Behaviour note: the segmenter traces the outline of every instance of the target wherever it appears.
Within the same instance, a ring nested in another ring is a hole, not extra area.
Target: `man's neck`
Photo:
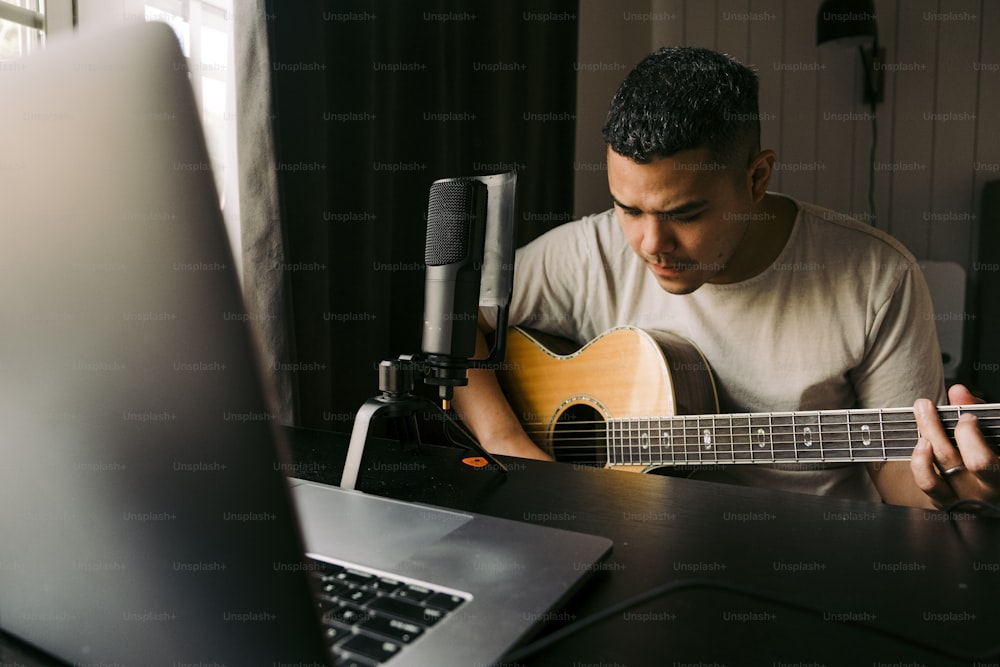
[[[730,261],[727,283],[734,283],[749,279],[761,273],[776,260],[785,247],[794,225],[799,210],[793,200],[783,196],[767,193],[752,213],[746,234],[740,248]]]

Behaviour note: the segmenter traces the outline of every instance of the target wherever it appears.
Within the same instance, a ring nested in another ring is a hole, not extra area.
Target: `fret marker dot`
[[[708,428],[703,431],[703,442],[705,446],[705,449],[710,449],[712,446],[712,437],[711,432]]]
[[[865,446],[871,445],[871,439],[870,426],[866,424],[861,427],[862,435],[862,441]]]
[[[763,428],[759,428],[757,433],[760,438],[759,447],[764,448],[765,444],[764,440],[766,434],[764,429]]]
[[[650,438],[648,432],[642,432],[640,436],[640,447],[643,449],[649,449],[649,440]]]
[[[811,431],[811,427],[806,426],[803,430],[804,438],[804,444],[808,447],[812,445]]]

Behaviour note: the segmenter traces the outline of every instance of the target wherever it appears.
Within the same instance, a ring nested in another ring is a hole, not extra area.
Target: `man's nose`
[[[673,253],[677,247],[677,240],[671,222],[655,214],[645,214],[641,220],[642,230],[642,236],[640,247],[641,252],[648,256],[654,256]]]

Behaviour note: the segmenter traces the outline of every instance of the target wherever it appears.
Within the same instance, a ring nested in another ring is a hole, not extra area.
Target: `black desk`
[[[698,578],[733,583],[817,609],[817,615],[719,590],[687,589],[625,611],[529,659],[526,664],[583,667],[747,665],[780,666],[1000,665],[1000,655],[976,660],[952,659],[842,622],[853,619],[913,639],[981,655],[1000,643],[1000,521],[963,514],[950,521],[940,512],[821,498],[672,478],[507,458],[509,476],[464,465],[465,450],[425,445],[420,452],[404,451],[399,445],[376,441],[368,445],[358,488],[371,493],[603,535],[615,541],[614,551],[588,584],[542,628],[541,635],[667,581]],[[339,481],[347,439],[308,431],[293,432],[294,476],[329,482]]]
[[[368,445],[358,488],[371,493],[603,535],[615,540],[614,552],[572,600],[552,613],[539,636],[665,582],[698,579],[728,582],[817,609],[817,615],[717,589],[688,589],[633,607],[518,664],[596,667],[758,665],[774,667],[801,665],[891,666],[1000,665],[1000,655],[970,659],[951,658],[843,623],[851,618],[906,637],[979,655],[1000,643],[1000,612],[995,601],[1000,590],[1000,520],[961,515],[951,522],[937,512],[787,494],[673,478],[510,459],[508,476],[462,464],[466,450],[426,445],[419,452],[404,451],[398,444],[375,440]],[[288,429],[293,462],[287,471],[290,475],[323,482],[338,482],[347,448],[347,436]],[[54,664],[0,633],[0,666]]]

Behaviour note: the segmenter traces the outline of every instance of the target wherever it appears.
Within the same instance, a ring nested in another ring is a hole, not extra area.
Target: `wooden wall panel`
[[[970,274],[972,285],[976,285],[977,269],[977,260],[979,248],[980,228],[984,222],[981,209],[984,183],[1000,179],[1000,3],[987,0],[982,4],[982,19],[980,23],[979,54],[973,65],[977,75],[977,121],[975,135],[975,149],[973,161],[973,211],[977,214],[972,225],[973,232],[969,250],[969,261],[974,269]]]
[[[810,3],[786,2],[784,9],[785,18],[781,40],[783,48],[780,60],[771,64],[766,85],[772,85],[773,77],[780,77],[783,83],[781,109],[782,147],[777,166],[782,172],[781,191],[807,201],[815,201],[817,173],[826,166],[817,160],[816,142],[817,122],[820,112],[817,104],[820,67],[815,41],[815,30],[803,28],[814,25],[816,10]]]
[[[752,0],[750,10],[758,19],[750,24],[748,65],[757,69],[760,80],[759,103],[761,118],[761,147],[775,150],[780,159],[783,154],[783,114],[782,101],[784,90],[784,80],[774,68],[774,63],[782,61],[782,38],[786,23],[783,0]],[[774,172],[769,188],[774,191],[783,191],[782,172]]]
[[[929,210],[924,214],[928,219],[928,247],[926,253],[930,259],[966,262],[972,239],[972,226],[974,186],[975,127],[977,120],[977,73],[973,66],[979,55],[980,22],[966,17],[979,16],[980,0],[949,0],[947,13],[937,12],[939,44],[935,66],[935,103],[933,111],[924,114],[925,123],[931,126],[934,139],[931,158],[931,198]]]
[[[718,51],[729,54],[742,62],[747,62],[749,55],[749,35],[754,26],[754,16],[750,11],[750,0],[718,0],[717,7],[717,29],[713,48]]]
[[[885,108],[884,114],[892,118],[892,123],[887,125],[885,134],[892,147],[891,159],[877,163],[877,170],[889,175],[891,195],[888,217],[889,225],[883,227],[898,238],[918,256],[926,258],[929,229],[925,214],[930,207],[933,143],[932,128],[923,118],[925,111],[935,108],[935,64],[938,45],[938,25],[923,18],[923,14],[937,12],[937,0],[912,0],[898,13],[896,48],[893,53],[887,53],[886,85],[893,88],[894,106]]]

